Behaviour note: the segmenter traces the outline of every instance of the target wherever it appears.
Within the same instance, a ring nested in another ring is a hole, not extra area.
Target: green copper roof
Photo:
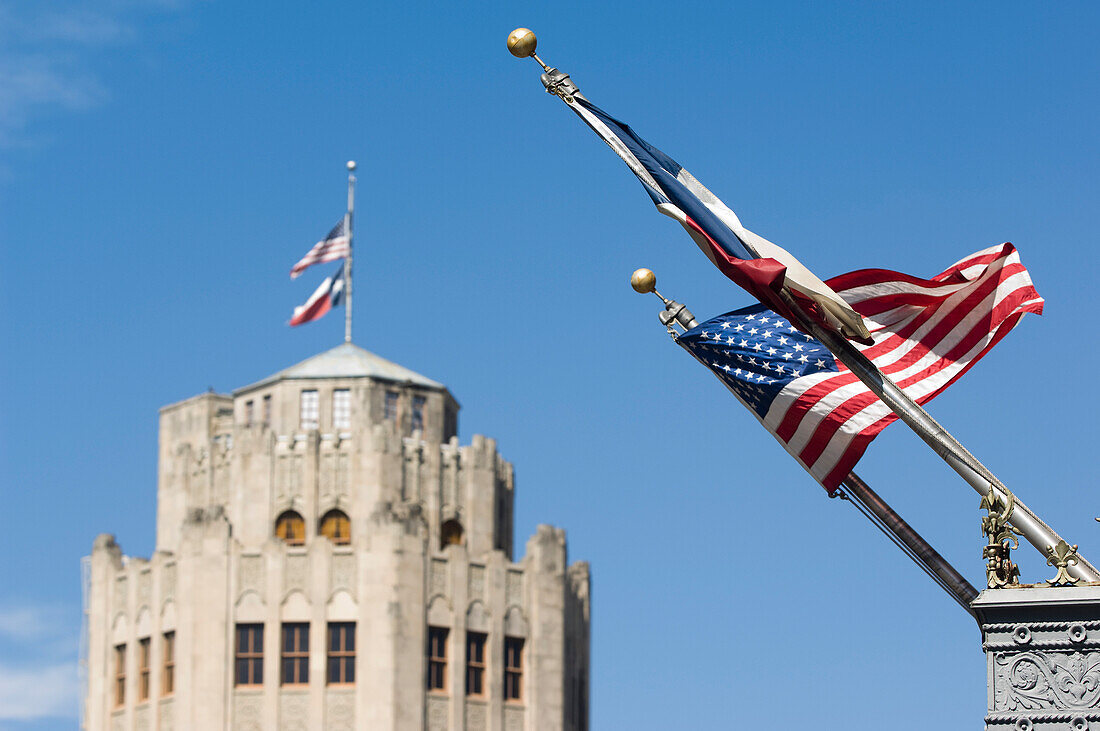
[[[302,379],[347,378],[367,377],[400,383],[410,383],[427,388],[443,390],[443,385],[404,367],[380,357],[354,344],[344,343],[332,349],[311,357],[262,380],[239,389],[235,393],[251,390],[279,380]]]

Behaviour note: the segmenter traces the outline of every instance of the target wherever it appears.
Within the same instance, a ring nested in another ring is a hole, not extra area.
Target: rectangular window
[[[414,396],[412,400],[412,409],[411,430],[423,430],[424,424],[424,408],[426,401],[425,397],[421,396]]]
[[[175,635],[174,631],[164,633],[163,638],[162,652],[163,660],[161,684],[161,694],[164,696],[173,694],[174,690],[174,669],[175,665],[174,654],[174,639]]]
[[[139,678],[138,701],[143,701],[148,700],[150,692],[150,638],[139,639]]]
[[[122,706],[125,702],[125,677],[126,655],[126,644],[121,644],[114,647],[115,661],[115,689],[114,698],[115,706]]]
[[[470,696],[483,696],[485,692],[484,686],[486,633],[468,632],[466,636],[466,694]]]
[[[428,669],[427,686],[428,690],[446,691],[447,646],[448,628],[429,626],[427,651]]]
[[[338,389],[333,391],[333,398],[332,402],[333,414],[332,418],[333,422],[333,428],[338,429],[345,429],[350,428],[351,424],[350,414],[351,406],[350,391],[347,389]]]
[[[245,402],[244,415],[245,426],[250,427],[253,425],[253,400],[249,400]]]
[[[314,390],[303,390],[300,394],[300,428],[304,430],[318,429],[319,413],[319,400],[318,391]]]
[[[524,644],[524,638],[505,637],[504,700],[522,701],[523,648]]]
[[[242,686],[263,685],[263,624],[237,624],[236,629],[235,660],[235,685]]]
[[[331,685],[338,684],[349,684],[354,683],[355,657],[355,622],[333,622],[328,624],[327,665],[327,683]]]
[[[385,393],[384,412],[384,419],[392,421],[397,419],[398,393],[395,391],[388,391]]]
[[[281,685],[301,685],[308,684],[309,643],[309,623],[283,623],[282,628],[281,667]]]
[[[265,427],[269,427],[271,423],[271,395],[264,395],[262,402],[262,412],[263,424]]]

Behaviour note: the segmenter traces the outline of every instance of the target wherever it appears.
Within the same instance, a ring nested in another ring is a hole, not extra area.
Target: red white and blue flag
[[[343,263],[333,275],[327,277],[304,304],[295,308],[289,324],[295,326],[314,321],[320,318],[333,308],[341,304],[345,289],[344,266]]]
[[[860,317],[842,298],[787,251],[744,227],[734,212],[675,161],[643,140],[627,125],[615,119],[577,93],[567,105],[612,148],[638,178],[660,212],[673,218],[683,226],[699,247],[724,274],[774,311],[797,321],[779,292],[786,289],[806,314],[848,338],[869,343],[867,331]]]
[[[292,279],[296,278],[307,268],[315,264],[325,263],[347,257],[350,252],[350,238],[348,234],[346,218],[342,218],[338,224],[332,228],[325,238],[315,244],[303,258],[293,266],[290,275]]]
[[[715,373],[802,466],[832,494],[856,464],[873,438],[898,417],[822,344],[794,327],[789,320],[762,306],[753,306],[716,317],[678,336],[678,343]],[[1041,314],[1043,303],[1014,247],[1008,243],[972,254],[929,281],[887,270],[861,270],[830,279],[828,283],[866,319],[874,344],[854,346],[920,405],[931,400],[985,355],[1027,313]]]

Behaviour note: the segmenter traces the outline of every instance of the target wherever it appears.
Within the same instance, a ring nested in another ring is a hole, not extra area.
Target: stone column
[[[985,729],[992,731],[1100,731],[1100,583],[1069,587],[1038,585],[986,590],[972,603],[981,624],[983,647],[987,656],[988,704]]]

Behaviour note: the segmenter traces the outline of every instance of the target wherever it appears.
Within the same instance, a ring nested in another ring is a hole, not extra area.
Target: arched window
[[[276,521],[275,530],[276,536],[285,541],[288,545],[295,546],[305,545],[305,523],[301,515],[295,511],[289,510],[281,514]]]
[[[330,539],[334,544],[343,545],[350,543],[351,536],[350,531],[350,521],[347,515],[342,511],[338,509],[333,509],[326,513],[322,519],[320,526],[320,533]]]
[[[455,519],[449,519],[442,524],[441,529],[441,549],[445,549],[447,545],[461,545],[463,542],[463,529],[460,522]]]

